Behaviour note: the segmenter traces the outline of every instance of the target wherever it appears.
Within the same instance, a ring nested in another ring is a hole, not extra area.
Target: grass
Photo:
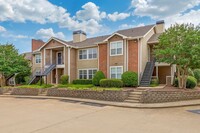
[[[17,88],[28,88],[39,89],[43,89],[52,87],[54,85],[46,84],[48,85],[44,84],[43,85],[39,86],[41,85],[25,85],[17,86]]]
[[[70,84],[64,85],[60,84],[56,87],[61,88],[65,88],[69,90],[90,90],[99,91],[108,90],[119,91],[123,89],[121,88],[106,88],[93,86],[92,84],[87,85],[75,84]]]

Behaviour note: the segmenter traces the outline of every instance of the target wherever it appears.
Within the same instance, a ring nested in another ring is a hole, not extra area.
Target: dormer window
[[[110,42],[110,56],[124,55],[123,54],[123,41],[117,41],[113,42]]]

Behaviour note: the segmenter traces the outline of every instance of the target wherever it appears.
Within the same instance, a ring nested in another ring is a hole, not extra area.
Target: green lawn
[[[49,88],[53,86],[54,85],[46,84],[48,85],[44,84],[43,85],[39,86],[41,85],[25,85],[17,86],[17,88],[31,88],[40,89]]]
[[[93,86],[92,84],[87,85],[75,84],[70,84],[64,85],[60,84],[56,87],[61,88],[65,88],[71,90],[92,90],[97,91],[110,90],[119,91],[123,89],[121,88],[105,88]]]

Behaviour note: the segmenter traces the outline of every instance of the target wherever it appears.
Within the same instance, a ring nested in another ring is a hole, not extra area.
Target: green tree
[[[0,73],[2,73],[3,77],[6,78],[10,75],[15,73],[19,73],[21,75],[26,76],[30,74],[31,68],[30,68],[28,60],[25,59],[24,56],[19,54],[17,49],[15,49],[14,45],[10,44],[0,44]]]
[[[171,64],[176,64],[177,70],[177,75],[179,84],[179,88],[186,88],[186,84],[187,78],[189,74],[189,69],[192,69],[200,67],[200,28],[199,26],[195,26],[192,24],[176,24],[174,25],[173,25],[164,32],[159,38],[159,44],[155,46],[155,50],[154,50],[156,58],[158,62],[163,62],[173,65]]]

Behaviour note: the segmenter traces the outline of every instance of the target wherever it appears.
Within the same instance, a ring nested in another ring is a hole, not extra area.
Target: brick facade
[[[99,47],[99,70],[101,70],[104,74],[106,77],[107,73],[107,55],[108,57],[107,48],[107,43],[103,44],[100,44]]]
[[[128,70],[131,71],[138,72],[138,62],[139,64],[138,57],[139,52],[138,49],[138,42],[134,40],[130,40],[129,42],[128,40]]]

